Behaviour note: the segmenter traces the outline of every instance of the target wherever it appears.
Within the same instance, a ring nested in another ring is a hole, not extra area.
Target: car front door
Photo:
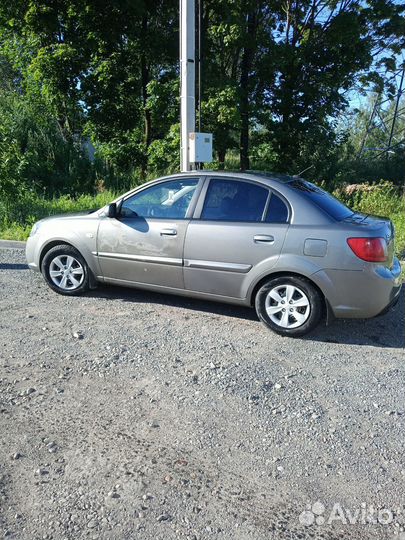
[[[97,242],[97,254],[104,278],[107,282],[134,283],[155,285],[174,288],[184,288],[183,271],[183,248],[187,227],[196,196],[199,177],[185,178],[181,177],[156,183],[141,190],[126,198],[118,205],[119,213],[116,218],[103,217],[100,223]]]
[[[245,298],[252,273],[267,272],[278,260],[289,224],[289,207],[282,197],[273,192],[266,186],[257,182],[229,177],[211,177],[204,186],[194,216],[187,229],[184,251],[184,273],[185,289],[235,298]]]

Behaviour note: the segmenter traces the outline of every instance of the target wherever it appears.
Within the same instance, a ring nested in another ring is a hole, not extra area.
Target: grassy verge
[[[84,195],[74,199],[66,195],[56,199],[48,200],[32,195],[19,201],[13,205],[13,209],[7,213],[13,218],[0,220],[0,238],[12,240],[25,240],[28,236],[33,223],[39,219],[51,215],[84,211],[101,208],[115,198],[115,194],[107,191],[94,196]],[[359,211],[388,217],[393,220],[396,228],[396,240],[397,252],[401,258],[405,259],[405,200],[391,183],[383,182],[372,186],[360,185],[354,191],[339,189],[333,193],[352,208]]]
[[[93,210],[101,208],[110,202],[117,196],[113,193],[107,191],[94,196],[88,195],[83,195],[75,199],[65,195],[55,199],[46,199],[31,195],[20,200],[6,213],[11,217],[0,219],[0,238],[10,240],[26,240],[28,237],[33,224],[40,219],[53,215]]]

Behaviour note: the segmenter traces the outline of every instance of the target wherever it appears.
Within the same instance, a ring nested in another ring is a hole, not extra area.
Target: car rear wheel
[[[305,335],[314,329],[318,324],[322,314],[322,299],[317,289],[308,281],[302,278],[294,276],[286,276],[271,279],[262,285],[256,296],[255,302],[255,306],[258,317],[272,330],[277,333],[282,335],[294,337]]]
[[[85,292],[89,289],[89,269],[87,264],[83,257],[76,249],[69,245],[58,245],[48,251],[42,261],[41,270],[44,277],[49,287],[59,294],[72,296],[81,294]]]

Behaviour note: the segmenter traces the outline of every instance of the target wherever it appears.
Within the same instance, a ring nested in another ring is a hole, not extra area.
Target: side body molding
[[[212,261],[196,260],[184,259],[184,266],[190,268],[194,268],[211,270],[215,270],[240,273],[248,273],[251,269],[253,265],[226,262]]]

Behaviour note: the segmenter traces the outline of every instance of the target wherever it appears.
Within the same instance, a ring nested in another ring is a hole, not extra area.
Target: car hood
[[[90,216],[97,213],[99,209],[94,210],[72,213],[58,214],[47,217],[40,220],[38,221],[41,223],[49,222],[57,220],[58,220],[81,219],[85,217]]]

